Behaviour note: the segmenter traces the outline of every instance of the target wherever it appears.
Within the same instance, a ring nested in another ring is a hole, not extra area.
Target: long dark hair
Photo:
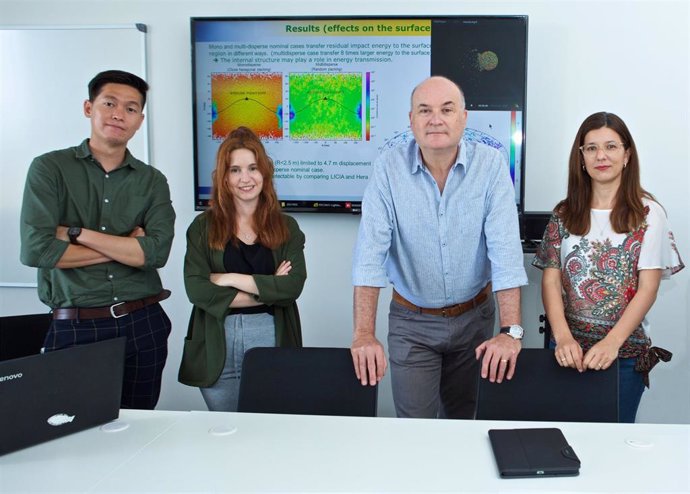
[[[219,147],[216,160],[216,166],[212,176],[212,189],[208,213],[209,217],[209,226],[208,239],[210,247],[219,250],[224,249],[228,241],[238,242],[237,235],[236,209],[231,189],[227,186],[227,177],[232,152],[239,149],[247,149],[255,155],[257,167],[263,178],[263,186],[253,218],[253,226],[257,234],[257,242],[269,248],[274,249],[288,240],[289,232],[286,222],[282,214],[273,183],[274,166],[261,142],[254,132],[246,127],[239,127],[231,132]]]
[[[597,112],[584,119],[576,135],[570,152],[567,197],[556,206],[554,210],[561,218],[567,230],[576,235],[585,235],[590,230],[590,215],[592,196],[592,179],[584,168],[584,160],[580,149],[588,132],[606,127],[616,132],[620,137],[625,149],[629,152],[629,158],[622,172],[621,182],[616,197],[610,219],[613,230],[618,233],[630,232],[640,225],[644,219],[643,198],[655,200],[653,196],[641,187],[639,157],[631,134],[623,120],[615,114],[606,112]]]

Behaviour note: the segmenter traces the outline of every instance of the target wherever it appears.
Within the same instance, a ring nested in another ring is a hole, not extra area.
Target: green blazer
[[[189,386],[205,387],[213,385],[217,380],[224,366],[226,355],[224,328],[224,319],[230,312],[230,304],[238,292],[235,288],[218,286],[210,282],[209,275],[214,272],[226,272],[223,262],[223,250],[211,249],[208,244],[208,233],[207,214],[204,212],[197,216],[187,230],[187,248],[184,263],[184,279],[186,291],[193,308],[184,344],[182,360],[178,376],[180,382]],[[302,347],[301,327],[296,300],[301,293],[307,276],[304,254],[305,237],[294,218],[285,215],[290,234],[288,241],[273,251],[275,266],[284,260],[289,260],[293,266],[288,276],[252,275],[259,290],[258,300],[273,307],[277,345],[285,347]]]

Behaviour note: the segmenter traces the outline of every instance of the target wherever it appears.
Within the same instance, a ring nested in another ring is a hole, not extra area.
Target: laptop
[[[493,429],[488,432],[499,473],[502,478],[573,476],[579,475],[580,461],[572,448],[567,442],[561,430],[556,428],[527,428],[523,429]]]
[[[125,336],[89,344],[76,346],[46,353],[0,362],[0,455],[96,426],[118,418],[119,414],[124,366]]]

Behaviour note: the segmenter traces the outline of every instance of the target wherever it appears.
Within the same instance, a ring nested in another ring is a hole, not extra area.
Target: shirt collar
[[[462,165],[466,172],[469,165],[467,157],[467,147],[465,139],[463,137],[459,144],[459,151],[457,154],[456,160],[451,169],[457,167],[458,165]],[[414,158],[411,163],[410,173],[414,174],[423,170],[425,166],[422,159],[421,150],[415,141],[413,148]]]
[[[76,153],[76,157],[80,159],[93,158],[94,162],[98,160],[94,157],[88,144],[90,139],[86,138],[77,148]],[[128,166],[134,169],[140,168],[141,164],[133,156],[127,148],[125,152],[125,157],[122,164],[117,168],[122,168]]]

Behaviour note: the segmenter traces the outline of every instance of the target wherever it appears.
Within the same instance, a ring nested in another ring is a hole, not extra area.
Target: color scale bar
[[[516,152],[516,148],[515,141],[514,137],[517,129],[516,121],[517,115],[517,110],[511,111],[510,137],[510,172],[512,181],[515,183]]]
[[[365,123],[366,127],[366,141],[370,141],[370,126],[371,108],[370,93],[371,89],[370,84],[370,72],[366,72],[365,95],[366,115],[366,119]]]

